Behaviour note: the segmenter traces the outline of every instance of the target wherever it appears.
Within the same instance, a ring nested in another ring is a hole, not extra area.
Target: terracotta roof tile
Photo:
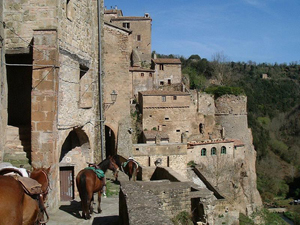
[[[162,95],[171,96],[175,95],[178,96],[185,96],[190,94],[186,92],[176,91],[171,91],[155,90],[151,90],[149,91],[145,91],[139,92],[144,96],[158,96]]]
[[[181,60],[180,59],[166,58],[156,58],[158,59],[153,59],[153,62],[157,64],[181,64]]]

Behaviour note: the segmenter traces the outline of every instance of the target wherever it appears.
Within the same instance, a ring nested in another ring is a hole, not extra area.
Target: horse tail
[[[79,193],[81,201],[82,209],[83,213],[83,217],[89,215],[88,200],[88,195],[86,185],[86,175],[84,172],[80,175],[79,180]]]

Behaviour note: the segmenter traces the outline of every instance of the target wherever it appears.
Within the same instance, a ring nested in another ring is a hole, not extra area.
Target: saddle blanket
[[[88,167],[84,169],[89,169],[94,171],[99,179],[104,178],[102,177],[106,177],[105,176],[104,170],[103,172],[101,169],[97,169],[94,167]]]

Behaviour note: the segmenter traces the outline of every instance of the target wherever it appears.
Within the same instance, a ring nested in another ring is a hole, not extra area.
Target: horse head
[[[31,178],[37,181],[42,185],[41,187],[42,191],[43,199],[45,202],[50,186],[49,178],[50,168],[52,167],[46,168],[37,168],[33,167],[33,171],[31,172],[30,177]]]

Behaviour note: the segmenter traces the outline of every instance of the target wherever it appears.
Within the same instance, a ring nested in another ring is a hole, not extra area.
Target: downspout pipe
[[[101,159],[103,162],[104,158],[104,133],[103,135],[104,128],[103,109],[103,103],[102,98],[103,94],[102,85],[102,56],[101,58],[102,52],[102,43],[101,33],[102,29],[101,22],[101,0],[99,0],[97,1],[98,7],[97,5],[98,11],[98,55],[99,59],[98,72],[99,94],[99,102],[100,122],[100,126],[101,146]]]

